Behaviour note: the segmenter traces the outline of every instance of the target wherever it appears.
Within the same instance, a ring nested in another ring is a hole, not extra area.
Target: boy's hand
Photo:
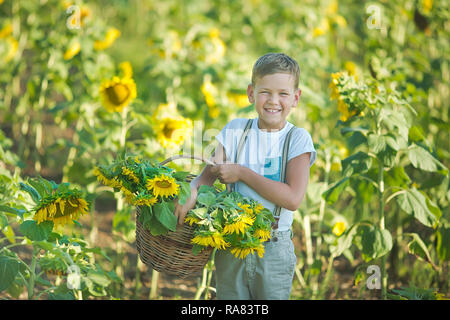
[[[175,209],[174,213],[178,220],[178,224],[181,225],[184,223],[185,217],[188,211],[194,208],[195,207],[198,193],[197,188],[193,187],[191,187],[191,198],[187,199],[185,204],[183,205],[182,205],[178,203],[178,199],[175,200]]]
[[[221,183],[226,184],[234,183],[239,181],[240,179],[240,172],[242,167],[238,164],[218,164],[211,168],[211,172],[215,174]]]

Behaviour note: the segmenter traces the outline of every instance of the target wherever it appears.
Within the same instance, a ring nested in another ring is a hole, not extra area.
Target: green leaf
[[[189,183],[181,182],[180,185],[180,191],[178,197],[178,202],[180,205],[184,205],[189,198],[191,197],[191,190],[190,185]]]
[[[422,259],[428,262],[433,268],[438,269],[438,267],[434,264],[432,260],[429,252],[426,245],[425,244],[417,233],[405,233],[405,235],[410,236],[414,239],[408,243],[408,249],[409,253],[413,254]]]
[[[385,167],[392,168],[395,164],[396,154],[397,154],[396,150],[395,150],[388,145],[386,145],[384,149],[379,153],[377,155],[382,162]]]
[[[385,229],[381,229],[377,226],[360,225],[358,229],[358,233],[361,237],[361,250],[363,254],[363,257],[366,262],[383,256],[389,252],[392,248],[393,244],[392,237],[389,231]]]
[[[408,137],[409,128],[410,126],[405,116],[401,111],[395,110],[396,111],[386,108],[382,108],[380,114],[380,119],[388,128],[390,132],[395,132],[395,126],[397,129],[397,131],[400,136],[407,141]]]
[[[175,207],[173,202],[164,202],[164,201],[160,203],[156,203],[153,207],[155,216],[162,225],[171,231],[176,231],[177,221],[177,219],[175,215],[174,216],[174,211]]]
[[[201,219],[203,219],[205,218],[208,211],[209,210],[205,207],[201,207],[199,208],[191,209],[190,211],[197,217]]]
[[[372,158],[366,153],[360,151],[342,160],[342,170],[344,175],[348,177],[354,174],[357,174],[367,172],[370,168],[372,164]]]
[[[33,200],[37,205],[41,199],[41,198],[38,192],[32,187],[22,182],[19,183],[21,190],[28,192],[31,196]]]
[[[381,135],[378,135],[374,133],[368,135],[368,143],[369,147],[374,153],[378,153],[384,150],[386,146],[386,140],[385,136]]]
[[[150,233],[154,236],[165,235],[168,233],[168,228],[167,228],[163,225],[161,223],[156,217],[157,216],[153,215],[150,220],[149,225],[148,223]]]
[[[53,222],[51,221],[45,221],[38,224],[33,220],[26,220],[20,225],[19,230],[19,231],[31,240],[34,241],[38,241],[47,240],[47,239],[51,232],[53,228]]]
[[[339,196],[349,184],[349,177],[345,177],[336,183],[322,194],[322,197],[326,200],[328,204],[332,204],[338,200]]]
[[[437,234],[437,244],[436,248],[438,256],[438,258],[442,261],[449,261],[450,259],[450,227],[447,225],[441,225],[438,230],[436,236]]]
[[[215,193],[215,189],[213,187],[206,185],[201,185],[198,189],[198,194],[209,192]]]
[[[181,171],[177,171],[177,172],[172,173],[172,177],[179,181],[183,181],[183,182],[187,179],[185,178],[191,174],[188,172]]]
[[[409,133],[408,135],[409,141],[413,142],[424,141],[426,140],[422,128],[414,125],[409,129]]]
[[[7,256],[0,256],[0,292],[7,289],[14,281],[16,276],[19,271],[19,262]]]
[[[205,247],[197,244],[193,244],[193,246],[192,251],[194,255],[196,255],[200,253],[204,248],[205,250]]]
[[[417,145],[415,145],[408,149],[408,156],[413,166],[420,169],[431,172],[435,172],[438,171],[438,167],[444,169],[440,172],[445,175],[448,173],[448,169],[439,161],[435,158],[426,150]]]
[[[103,272],[97,271],[90,269],[88,272],[87,276],[90,280],[99,285],[103,287],[107,287],[111,282],[111,281]]]
[[[0,205],[0,212],[4,212],[11,213],[15,215],[18,215],[22,220],[23,218],[23,214],[27,211],[23,209],[17,209],[15,208],[2,205]]]
[[[335,246],[331,246],[331,251],[336,257],[340,256],[343,252],[351,247],[353,240],[354,237],[358,229],[357,228],[358,224],[354,224],[356,225],[353,225],[343,233],[340,237],[336,239],[337,243],[337,245]]]
[[[434,227],[437,223],[441,215],[440,209],[433,205],[425,194],[417,189],[413,188],[414,189],[407,189],[405,193],[402,194],[397,197],[397,202],[402,209],[407,213],[414,216],[415,218],[423,224],[429,227]]]
[[[40,198],[44,198],[49,194],[47,191],[46,187],[43,185],[38,181],[34,179],[29,179],[28,182],[31,186],[33,186],[35,190],[39,193]]]
[[[384,181],[386,186],[396,186],[404,188],[407,188],[408,184],[412,181],[411,180],[404,170],[404,167],[394,167],[384,174]]]
[[[423,289],[412,286],[411,288],[405,287],[401,287],[401,289],[393,289],[392,291],[397,294],[406,298],[409,300],[436,300],[436,297],[434,293],[435,290],[431,289]]]
[[[363,144],[367,143],[367,137],[362,133],[358,131],[356,132],[355,132],[346,140],[348,146],[353,146],[351,147],[355,148],[360,145]]]
[[[215,204],[216,202],[216,197],[214,193],[209,191],[208,192],[200,193],[199,193],[197,198],[197,202],[207,207],[209,207]]]
[[[385,137],[386,144],[396,151],[400,151],[399,150],[407,147],[407,143],[406,142],[403,138],[399,136],[397,137],[392,134],[386,134]]]
[[[48,298],[48,300],[75,300],[75,299],[74,295],[72,291],[67,291],[69,292],[61,293],[49,293]]]

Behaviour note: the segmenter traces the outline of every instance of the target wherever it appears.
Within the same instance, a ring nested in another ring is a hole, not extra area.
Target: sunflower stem
[[[37,261],[36,257],[38,250],[33,244],[33,251],[31,263],[30,272],[30,277],[27,288],[28,292],[28,300],[32,300],[34,295],[34,290],[36,275],[36,267]]]
[[[151,300],[155,299],[157,295],[158,283],[159,276],[159,272],[155,270],[152,270],[151,285],[150,293],[149,295],[149,299]]]
[[[134,299],[138,299],[139,297],[139,292],[141,288],[141,283],[140,279],[141,273],[141,269],[144,265],[141,261],[139,257],[139,255],[137,255],[136,269],[135,282],[135,286]]]
[[[75,131],[73,139],[73,145],[69,150],[69,152],[67,160],[65,165],[63,169],[63,175],[62,182],[68,182],[68,175],[69,171],[73,164],[77,151],[77,147],[79,143],[79,137],[78,132],[80,132],[82,128],[82,126],[81,115],[77,120],[75,127]]]
[[[195,295],[194,300],[199,300],[201,295],[206,288],[207,276],[208,271],[206,265],[203,270],[201,283],[200,284]]]
[[[380,166],[378,174],[379,196],[379,225],[381,230],[385,230],[385,224],[384,203],[384,181],[383,177],[384,169],[384,164],[382,160],[380,160]],[[387,278],[386,265],[387,257],[388,253],[381,258],[381,268],[382,290],[382,299],[386,301],[387,295]]]

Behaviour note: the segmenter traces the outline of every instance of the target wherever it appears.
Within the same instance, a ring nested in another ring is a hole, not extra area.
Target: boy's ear
[[[296,90],[295,94],[295,98],[294,107],[296,107],[298,105],[301,94],[301,89],[299,88],[300,89]]]
[[[249,101],[251,104],[255,102],[254,94],[254,90],[252,84],[249,84],[247,88],[247,94]]]

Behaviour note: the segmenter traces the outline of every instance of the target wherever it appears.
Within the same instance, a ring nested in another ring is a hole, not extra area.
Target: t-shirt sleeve
[[[230,121],[225,126],[219,133],[216,137],[217,141],[223,145],[225,150],[226,156],[228,161],[234,161],[238,140],[242,134],[244,130],[245,125],[248,119],[237,118]]]
[[[288,161],[295,157],[300,155],[304,153],[310,152],[310,168],[315,161],[317,157],[317,153],[314,146],[311,136],[304,128],[297,128],[293,133],[291,139],[289,148]]]

